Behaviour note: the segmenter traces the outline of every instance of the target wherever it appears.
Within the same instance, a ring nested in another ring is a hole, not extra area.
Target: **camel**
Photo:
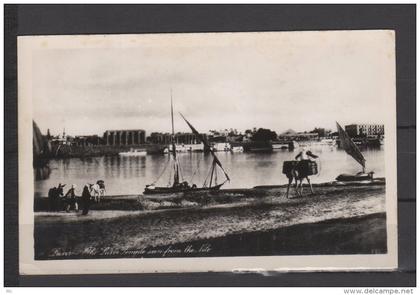
[[[310,187],[311,193],[314,194],[313,188],[309,178],[309,175],[305,165],[307,165],[307,160],[303,160],[301,161],[284,161],[283,172],[288,179],[288,184],[286,194],[286,198],[288,198],[290,187],[294,179],[295,181],[295,188],[298,196],[303,197],[303,180],[306,179]]]

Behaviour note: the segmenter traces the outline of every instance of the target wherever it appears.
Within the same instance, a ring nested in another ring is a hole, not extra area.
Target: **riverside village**
[[[336,131],[314,126],[313,130],[299,131],[288,129],[281,133],[263,128],[211,130],[203,132],[180,113],[179,115],[192,132],[177,132],[173,123],[174,111],[171,104],[172,132],[163,133],[143,130],[105,130],[102,135],[88,135],[58,134],[44,133],[33,121],[34,143],[33,147],[35,186],[35,259],[50,259],[128,257],[169,257],[253,255],[266,255],[386,253],[385,181],[383,155],[384,125],[364,124],[337,125]],[[305,240],[296,245],[296,238]]]

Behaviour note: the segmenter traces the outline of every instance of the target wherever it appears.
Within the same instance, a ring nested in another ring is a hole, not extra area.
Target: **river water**
[[[60,159],[52,160],[48,163],[52,171],[47,179],[35,181],[35,196],[47,196],[48,190],[59,183],[66,183],[65,191],[74,183],[77,187],[77,194],[81,193],[84,183],[94,183],[100,179],[105,181],[107,195],[141,194],[146,185],[156,181],[156,185],[165,186],[169,183],[171,167],[165,168],[169,163],[169,155],[148,155],[144,157],[123,157],[117,156],[107,157]],[[283,161],[292,160],[299,151],[278,150],[271,153],[240,153],[218,152],[217,155],[232,180],[226,183],[222,188],[249,188],[259,185],[275,185],[287,183],[287,178],[282,173]],[[311,182],[316,183],[333,181],[339,173],[358,173],[361,169],[360,165],[342,150],[329,146],[310,146],[312,153],[319,155],[318,164],[318,175],[311,176]],[[208,174],[212,161],[212,155],[201,153],[179,153],[178,157],[181,165],[183,178],[190,183],[195,183],[200,187]],[[385,171],[384,152],[382,148],[362,151],[366,159],[366,171],[375,171],[375,177],[385,177]],[[218,173],[219,182],[223,181],[222,173]]]

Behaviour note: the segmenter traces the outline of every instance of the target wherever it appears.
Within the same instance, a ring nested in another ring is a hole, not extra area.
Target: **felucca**
[[[161,186],[155,186],[155,184],[160,178],[160,177],[153,183],[145,187],[144,194],[166,194],[182,192],[209,191],[219,190],[221,186],[230,180],[220,161],[212,149],[207,141],[192,125],[180,112],[180,114],[183,119],[190,128],[195,136],[204,144],[205,149],[210,151],[213,159],[209,172],[201,188],[194,184],[190,184],[183,179],[180,165],[175,145],[174,122],[172,96],[171,99],[171,109],[172,135],[171,142],[172,148],[170,151],[171,163],[165,166],[163,173],[170,165],[173,173],[168,186],[165,187]],[[224,179],[220,184],[218,181],[218,170],[222,171]]]
[[[374,172],[365,173],[366,160],[360,150],[357,146],[352,140],[344,129],[340,126],[338,122],[336,122],[338,132],[340,141],[340,145],[346,152],[348,154],[357,162],[362,166],[362,171],[354,175],[350,174],[341,174],[335,179],[338,181],[360,181],[373,180],[373,176]]]

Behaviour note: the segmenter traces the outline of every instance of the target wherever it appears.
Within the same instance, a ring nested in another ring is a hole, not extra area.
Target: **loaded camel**
[[[311,175],[317,174],[317,167],[316,163],[310,160],[311,158],[315,159],[319,157],[311,152],[312,151],[307,151],[305,148],[296,156],[294,161],[285,161],[283,164],[283,174],[285,174],[288,179],[288,184],[286,194],[286,198],[288,198],[290,187],[294,179],[295,181],[295,188],[298,196],[302,197],[303,191],[303,180],[306,179],[310,187],[311,193],[314,194],[314,192],[309,177]]]

